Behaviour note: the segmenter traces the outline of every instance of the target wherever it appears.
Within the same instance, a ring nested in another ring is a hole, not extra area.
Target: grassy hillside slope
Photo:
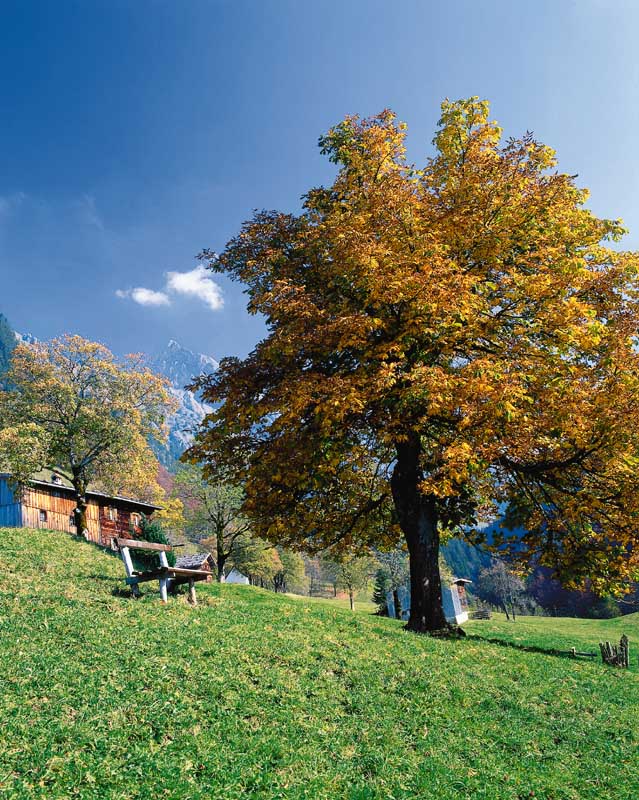
[[[151,800],[157,798],[311,798],[315,800],[415,798],[553,799],[630,798],[639,790],[639,675],[474,639],[448,642],[405,633],[399,623],[241,586],[208,586],[198,589],[201,605],[194,610],[178,597],[162,608],[153,584],[139,602],[117,594],[123,588],[121,562],[60,532],[0,530],[0,719],[0,796],[7,799],[56,798]],[[482,634],[481,623],[473,623],[468,632]]]

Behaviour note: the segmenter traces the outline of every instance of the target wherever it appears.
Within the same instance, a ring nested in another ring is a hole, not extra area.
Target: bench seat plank
[[[182,568],[172,567],[168,568],[170,575],[182,576],[198,578],[199,577],[205,578],[209,577],[213,574],[207,571],[201,570],[193,570]]]

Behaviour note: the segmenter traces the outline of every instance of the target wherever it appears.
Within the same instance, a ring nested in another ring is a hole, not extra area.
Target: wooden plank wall
[[[75,526],[72,522],[73,512],[76,506],[75,499],[66,492],[40,487],[34,487],[26,491],[23,502],[23,519],[22,523],[25,527],[50,529],[76,533]],[[88,538],[96,542],[100,542],[99,507],[96,501],[90,501],[87,511],[87,525],[89,534]],[[40,511],[45,511],[47,516],[46,521],[40,521]]]
[[[15,499],[11,488],[6,478],[0,478],[0,506],[12,505],[15,504]]]
[[[0,527],[22,527],[22,506],[17,503],[0,506]]]
[[[6,479],[0,478],[0,526],[39,528],[64,531],[71,533],[76,533],[73,517],[76,502],[69,492],[51,487],[35,486],[25,490],[21,504],[16,502]],[[88,503],[87,512],[87,540],[111,548],[113,537],[128,538],[131,534],[131,508],[123,507],[123,501],[111,500],[107,498],[91,498]],[[115,519],[109,519],[109,508],[114,509]],[[41,511],[46,512],[46,520],[40,520]],[[135,505],[131,506],[139,516],[140,512]]]
[[[22,507],[20,503],[16,501],[12,490],[6,478],[0,478],[0,527],[22,527]]]
[[[99,509],[100,513],[99,524],[101,535],[101,543],[105,546],[110,547],[112,538],[128,538],[130,535],[131,511],[111,506],[117,511],[116,519],[113,520],[108,517],[108,506],[104,506]]]
[[[88,503],[87,512],[87,540],[102,544],[100,533],[100,509],[98,501],[91,498]]]
[[[23,502],[23,523],[25,527],[67,531],[68,532],[76,532],[70,521],[75,505],[73,498],[67,493],[59,490],[51,490],[38,487],[33,487],[25,491]],[[40,511],[46,512],[46,520],[40,520]]]

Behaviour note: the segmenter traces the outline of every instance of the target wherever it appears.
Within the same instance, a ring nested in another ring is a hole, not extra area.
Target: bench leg
[[[192,577],[189,580],[189,594],[188,594],[190,605],[197,606],[197,601],[195,587],[195,581]]]
[[[125,571],[128,578],[134,578],[134,570],[129,548],[123,546],[120,551],[123,562],[125,567]],[[141,595],[137,582],[131,584],[131,589],[133,597],[139,598]]]
[[[166,604],[168,601],[168,595],[167,584],[168,582],[166,578],[160,578],[159,580],[160,594],[162,603]]]

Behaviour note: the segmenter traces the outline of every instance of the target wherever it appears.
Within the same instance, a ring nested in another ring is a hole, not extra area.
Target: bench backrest
[[[164,552],[169,552],[173,549],[171,545],[142,541],[133,539],[117,538],[115,540],[118,548],[124,547],[135,550],[144,550]]]

